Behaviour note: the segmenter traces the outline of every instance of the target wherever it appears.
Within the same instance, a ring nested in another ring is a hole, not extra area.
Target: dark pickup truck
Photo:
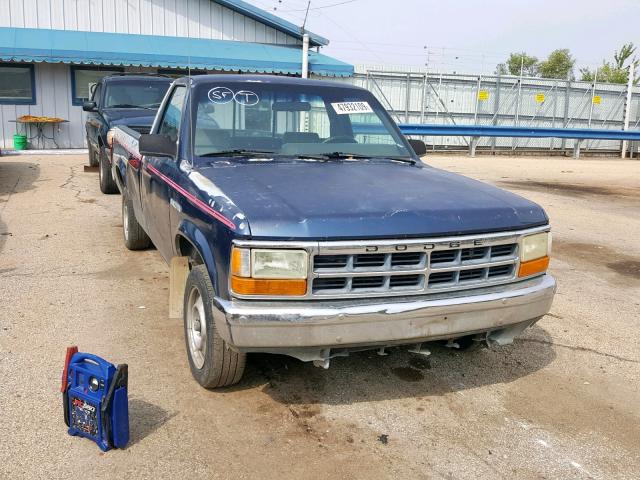
[[[423,343],[438,340],[456,348],[506,344],[549,311],[557,284],[547,272],[551,244],[548,218],[540,206],[506,191],[423,164],[417,154],[425,153],[424,143],[405,139],[384,109],[369,91],[336,82],[262,76],[211,75],[176,80],[167,94],[149,135],[125,127],[115,128],[113,174],[122,193],[122,209],[125,245],[134,250],[154,244],[171,267],[170,311],[184,318],[185,340],[191,371],[200,384],[211,389],[240,381],[248,352],[282,353],[328,368],[330,359],[360,350],[409,345],[412,352],[429,354]]]
[[[106,194],[117,192],[117,188],[110,174],[110,148],[108,133],[111,128],[120,125],[126,125],[141,133],[149,133],[158,108],[171,82],[171,78],[131,74],[116,74],[103,77],[93,88],[91,99],[83,104],[83,110],[89,113],[86,123],[86,132],[90,166],[99,166],[99,178],[101,191]]]

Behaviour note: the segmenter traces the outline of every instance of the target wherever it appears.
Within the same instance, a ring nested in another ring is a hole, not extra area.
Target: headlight
[[[245,295],[263,295],[302,296],[306,294],[308,265],[308,253],[303,250],[265,249],[247,249],[234,247],[232,252],[231,271],[231,286],[234,293]]]
[[[536,274],[543,273],[547,270],[549,263],[549,258],[551,246],[551,235],[548,231],[524,237],[521,242],[519,276],[522,277]]]
[[[252,250],[252,278],[292,279],[307,279],[307,260],[308,256],[306,251],[298,250]]]
[[[525,262],[538,259],[548,255],[551,237],[549,232],[544,232],[524,237],[522,241],[522,248],[520,257],[522,262]]]

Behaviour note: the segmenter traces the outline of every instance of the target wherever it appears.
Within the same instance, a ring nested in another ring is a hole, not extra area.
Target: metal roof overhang
[[[231,41],[162,36],[40,29],[0,27],[0,61],[10,61],[154,67],[184,69],[189,68],[221,71],[284,74],[301,74],[301,47]],[[310,50],[309,55],[309,70],[313,75],[345,77],[353,75],[353,66],[328,56]]]
[[[300,27],[282,18],[272,14],[263,9],[254,6],[242,0],[212,0],[215,2],[262,23],[284,32],[301,40],[304,33],[308,34],[310,38],[310,44],[313,46],[325,46],[329,44],[329,40],[308,30],[304,30]]]

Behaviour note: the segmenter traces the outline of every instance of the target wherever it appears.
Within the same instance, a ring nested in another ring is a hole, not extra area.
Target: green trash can
[[[14,148],[16,150],[23,150],[27,148],[27,137],[26,135],[14,134],[13,138]]]

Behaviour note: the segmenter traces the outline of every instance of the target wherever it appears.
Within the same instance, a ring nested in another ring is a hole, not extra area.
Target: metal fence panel
[[[484,76],[426,73],[414,70],[402,71],[387,70],[380,68],[357,71],[353,78],[340,80],[369,89],[391,113],[395,120],[401,123],[507,125],[563,128],[594,128],[623,129],[626,95],[626,85],[592,83],[588,82],[492,75]],[[488,149],[531,149],[564,150],[573,148],[573,140],[547,139],[522,139],[496,138],[481,140],[478,147]],[[462,148],[468,146],[468,139],[460,137],[430,137],[425,139],[432,149]],[[620,141],[587,141],[582,150],[603,151],[620,151]],[[640,93],[632,95],[630,128],[640,128]]]

